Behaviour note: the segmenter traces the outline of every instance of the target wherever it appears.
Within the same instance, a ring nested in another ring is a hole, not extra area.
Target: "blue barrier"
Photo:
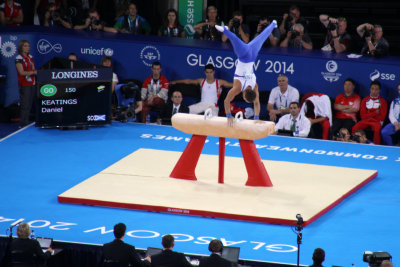
[[[17,54],[16,50],[19,40],[26,39],[31,43],[31,51],[37,68],[54,57],[65,57],[72,52],[77,54],[79,60],[98,64],[104,55],[112,56],[114,62],[114,70],[118,75],[120,80],[132,78],[143,80],[151,74],[150,66],[152,62],[158,61],[162,62],[162,72],[170,80],[189,78],[198,78],[204,76],[204,66],[209,63],[213,63],[216,68],[216,77],[232,81],[236,58],[230,44],[207,41],[173,38],[119,34],[100,32],[91,32],[33,26],[28,27],[0,27],[0,50],[1,54],[0,73],[7,75],[6,82],[1,85],[0,103],[6,106],[18,100],[18,91],[16,71],[14,60]],[[362,96],[369,95],[369,85],[372,80],[379,80],[382,84],[381,95],[391,101],[397,94],[396,84],[400,81],[400,69],[399,58],[389,57],[378,59],[364,57],[353,59],[344,54],[336,54],[317,50],[309,51],[299,51],[286,48],[268,48],[262,49],[255,65],[255,69],[260,90],[270,90],[277,85],[277,76],[282,73],[288,75],[290,84],[299,89],[300,93],[315,91],[324,93],[334,98],[338,94],[343,92],[343,83],[346,78],[351,77],[357,82],[357,92]]]

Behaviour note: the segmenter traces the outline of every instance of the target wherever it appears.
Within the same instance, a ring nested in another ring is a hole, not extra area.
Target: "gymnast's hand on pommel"
[[[233,127],[234,122],[234,118],[232,117],[228,118],[227,119],[228,127]]]

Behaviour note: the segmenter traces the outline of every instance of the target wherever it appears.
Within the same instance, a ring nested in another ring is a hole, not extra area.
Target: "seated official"
[[[117,264],[125,264],[128,266],[149,266],[149,261],[142,261],[136,250],[134,246],[128,244],[123,241],[125,235],[126,229],[126,225],[123,223],[119,223],[114,226],[114,233],[115,239],[111,242],[103,245],[103,266],[114,266]]]
[[[171,100],[173,102],[167,104],[163,109],[160,114],[158,120],[157,118],[157,123],[160,124],[167,125],[171,125],[171,117],[176,113],[189,113],[189,107],[184,104],[182,104],[183,97],[181,92],[179,91],[175,91],[172,93]]]
[[[53,253],[53,250],[50,246],[44,253],[38,241],[34,239],[30,239],[31,230],[29,224],[25,223],[18,224],[17,233],[18,238],[12,240],[6,253],[6,262],[9,264],[5,266],[37,266],[44,263]]]
[[[162,241],[163,250],[161,253],[151,256],[151,266],[157,267],[158,266],[169,267],[192,266],[186,259],[183,253],[179,253],[172,250],[174,246],[174,238],[173,236],[168,234],[168,235],[163,236]]]
[[[275,133],[279,135],[279,130],[284,130],[293,132],[293,136],[302,137],[307,137],[310,131],[311,125],[310,121],[306,116],[302,115],[300,115],[300,106],[298,102],[291,102],[289,106],[290,112],[290,114],[287,114],[281,117],[275,127],[276,132]]]
[[[227,267],[236,266],[235,264],[221,257],[223,246],[221,241],[217,239],[213,239],[209,244],[208,248],[211,253],[212,254],[208,257],[200,261],[200,267],[213,267],[217,266],[222,267]]]

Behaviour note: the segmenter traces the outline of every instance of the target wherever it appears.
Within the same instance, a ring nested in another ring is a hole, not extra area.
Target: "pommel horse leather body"
[[[237,138],[239,141],[248,175],[247,186],[260,186],[269,187],[273,186],[263,163],[254,144],[253,140],[263,138],[275,132],[275,123],[268,121],[258,121],[242,119],[236,119],[233,127],[229,127],[227,123],[227,118],[223,117],[214,117],[208,116],[206,111],[206,115],[201,115],[177,113],[171,119],[173,127],[183,132],[193,135],[185,150],[176,164],[169,177],[190,180],[197,180],[195,173],[195,169],[202,150],[206,140],[207,136],[212,136],[219,137],[219,166],[218,183],[224,183],[224,177],[225,138]]]

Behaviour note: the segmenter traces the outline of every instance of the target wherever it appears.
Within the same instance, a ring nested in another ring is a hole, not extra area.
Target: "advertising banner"
[[[179,20],[182,25],[183,26],[185,31],[185,35],[187,39],[193,39],[195,32],[193,26],[198,23],[202,20],[202,14],[203,0],[179,0]]]

